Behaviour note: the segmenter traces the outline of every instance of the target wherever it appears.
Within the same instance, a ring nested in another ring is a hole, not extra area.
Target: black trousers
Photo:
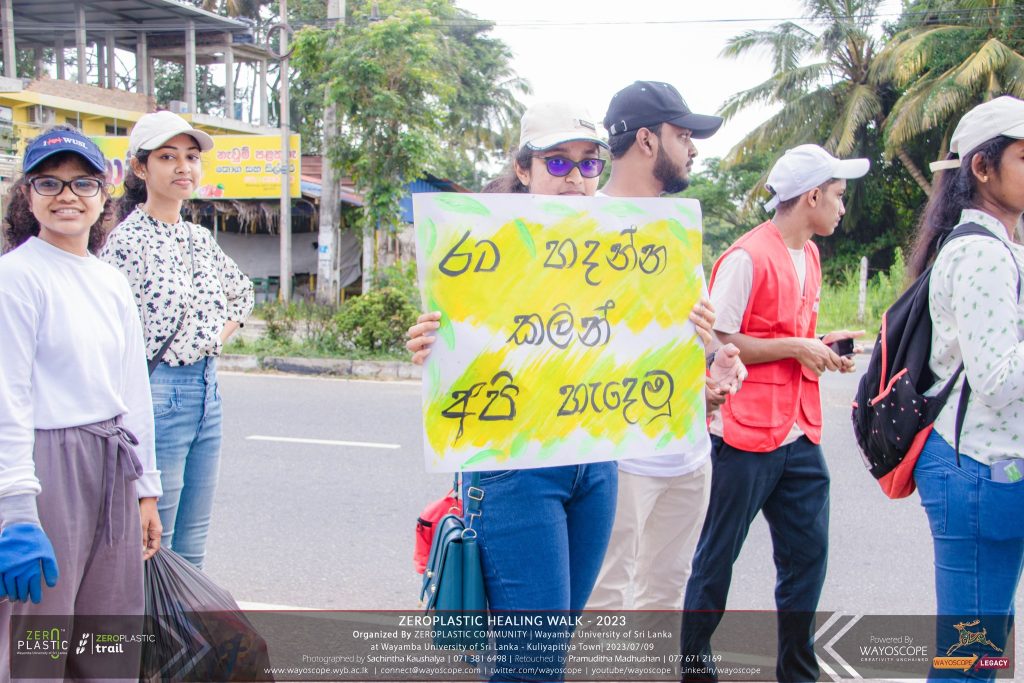
[[[753,519],[762,511],[771,531],[777,577],[775,595],[778,614],[778,656],[776,670],[778,680],[786,683],[816,681],[820,673],[814,650],[815,613],[825,577],[827,561],[829,506],[829,474],[821,448],[803,437],[770,453],[755,453],[734,448],[713,435],[713,472],[709,508],[698,544],[684,602],[681,645],[684,662],[696,663],[684,668],[683,681],[717,680],[710,640],[723,617],[735,562],[739,555]]]

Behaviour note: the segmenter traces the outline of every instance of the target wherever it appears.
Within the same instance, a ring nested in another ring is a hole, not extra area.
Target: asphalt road
[[[207,572],[242,602],[324,609],[401,609],[417,607],[419,576],[414,573],[411,559],[415,521],[424,504],[443,495],[450,482],[448,475],[426,474],[421,455],[419,383],[382,383],[282,376],[223,373],[221,378],[225,407],[223,458],[220,483],[208,549]],[[828,574],[820,609],[875,614],[924,614],[934,610],[931,542],[925,517],[916,495],[896,502],[885,498],[862,464],[849,423],[849,407],[859,375],[829,375],[823,379],[824,446],[832,476],[831,543]],[[760,517],[755,523],[735,569],[729,609],[773,609],[774,576],[768,530]],[[357,445],[253,440],[252,436],[353,442]]]

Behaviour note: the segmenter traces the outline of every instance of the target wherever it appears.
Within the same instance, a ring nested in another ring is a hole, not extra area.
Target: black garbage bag
[[[216,585],[204,574],[174,552],[164,549],[145,562],[145,593],[146,613],[140,681],[153,682],[162,681],[203,682],[236,681],[274,681],[269,672],[270,663],[266,643],[247,618],[229,593]]]

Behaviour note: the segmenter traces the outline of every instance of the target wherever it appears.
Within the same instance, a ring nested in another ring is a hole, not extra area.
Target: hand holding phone
[[[855,347],[853,339],[843,339],[838,341],[832,342],[829,346],[833,352],[842,357],[847,358],[853,357],[855,354]]]

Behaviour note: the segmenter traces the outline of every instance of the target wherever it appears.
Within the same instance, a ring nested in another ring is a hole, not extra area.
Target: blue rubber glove
[[[26,602],[30,599],[37,604],[42,600],[41,578],[45,578],[47,585],[52,588],[57,584],[59,572],[52,544],[41,527],[35,524],[20,523],[5,527],[0,535],[0,598],[5,595],[11,599]]]

